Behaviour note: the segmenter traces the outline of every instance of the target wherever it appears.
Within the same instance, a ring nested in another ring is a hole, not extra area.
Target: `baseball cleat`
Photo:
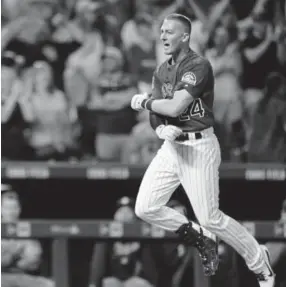
[[[188,244],[196,247],[199,253],[202,262],[204,274],[207,276],[211,276],[215,274],[218,268],[219,263],[218,246],[216,241],[208,237],[203,234],[203,229],[202,231],[201,227],[199,232],[192,227],[192,222],[187,223],[182,225],[176,232],[183,240]]]
[[[201,258],[204,272],[205,276],[211,276],[215,275],[219,265],[218,244],[217,242],[212,239],[208,237],[203,235],[202,230],[201,231],[200,235],[195,245],[197,249]]]
[[[265,263],[265,267],[263,271],[257,274],[255,274],[260,286],[261,287],[274,287],[275,281],[275,275],[271,267],[270,262],[270,257],[269,252],[266,246],[262,245],[261,244],[261,249],[262,253]]]

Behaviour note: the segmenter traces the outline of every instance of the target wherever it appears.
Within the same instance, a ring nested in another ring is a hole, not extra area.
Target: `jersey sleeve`
[[[213,75],[211,67],[209,63],[205,60],[200,62],[193,65],[191,61],[187,62],[180,70],[179,73],[178,82],[175,88],[177,90],[186,89],[194,98],[198,98],[202,96],[203,92],[208,88],[213,88],[211,87],[207,87],[208,85],[212,85],[213,81]]]

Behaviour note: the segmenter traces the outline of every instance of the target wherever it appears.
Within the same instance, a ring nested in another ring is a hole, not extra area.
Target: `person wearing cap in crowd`
[[[259,101],[257,109],[253,119],[253,131],[250,138],[248,153],[248,160],[252,162],[256,162],[260,161],[265,162],[286,162],[286,148],[285,144],[286,132],[286,98],[285,94],[286,86],[286,77],[279,73],[270,73],[266,80],[265,86],[263,92],[263,98]]]
[[[23,239],[1,239],[1,287],[13,287],[17,286],[26,287],[50,287],[54,286],[54,282],[50,279],[46,278],[42,276],[38,276],[40,265],[42,258],[42,249],[41,245],[37,240]],[[17,223],[20,217],[21,209],[21,205],[20,200],[16,192],[12,190],[12,186],[1,185],[1,189],[3,192],[1,200],[1,215],[2,223],[11,224]]]
[[[132,97],[133,93],[137,91],[136,83],[130,73],[125,72],[124,66],[125,64],[124,58],[122,53],[117,47],[107,47],[102,59],[102,71],[98,79],[99,93],[100,96],[91,100],[91,104],[96,112],[96,154],[99,160],[116,161],[122,161],[124,149],[129,139],[129,135],[133,127],[136,123],[136,113],[130,108],[129,104]]]
[[[96,243],[94,247],[91,264],[90,278],[89,282],[91,287],[149,287],[154,286],[151,282],[155,282],[156,275],[154,272],[154,265],[152,268],[152,260],[150,252],[150,249],[147,244],[140,243],[139,241],[116,241],[112,243],[108,242]],[[117,208],[114,214],[114,220],[118,222],[127,223],[134,223],[138,220],[135,215],[134,210],[134,200],[128,197],[122,197],[117,202]]]

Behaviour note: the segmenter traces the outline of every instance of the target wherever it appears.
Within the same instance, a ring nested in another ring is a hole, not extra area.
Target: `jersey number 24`
[[[203,107],[202,102],[200,98],[196,99],[194,99],[194,100],[186,110],[179,116],[179,120],[182,121],[186,121],[190,120],[192,116],[195,116],[204,117],[205,111]]]

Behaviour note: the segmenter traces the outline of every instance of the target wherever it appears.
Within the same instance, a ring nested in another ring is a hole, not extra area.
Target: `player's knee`
[[[202,216],[199,220],[200,224],[201,225],[206,228],[209,229],[214,228],[221,225],[223,221],[223,216],[224,214],[219,210],[218,210],[211,214],[207,214],[206,216]]]
[[[148,219],[152,218],[153,214],[154,214],[154,210],[146,205],[144,205],[136,204],[135,207],[135,212],[136,216],[145,221],[148,221]]]
[[[135,206],[135,213],[137,217],[143,220],[145,220],[146,217],[148,213],[148,208],[147,208],[144,206],[137,204]]]

